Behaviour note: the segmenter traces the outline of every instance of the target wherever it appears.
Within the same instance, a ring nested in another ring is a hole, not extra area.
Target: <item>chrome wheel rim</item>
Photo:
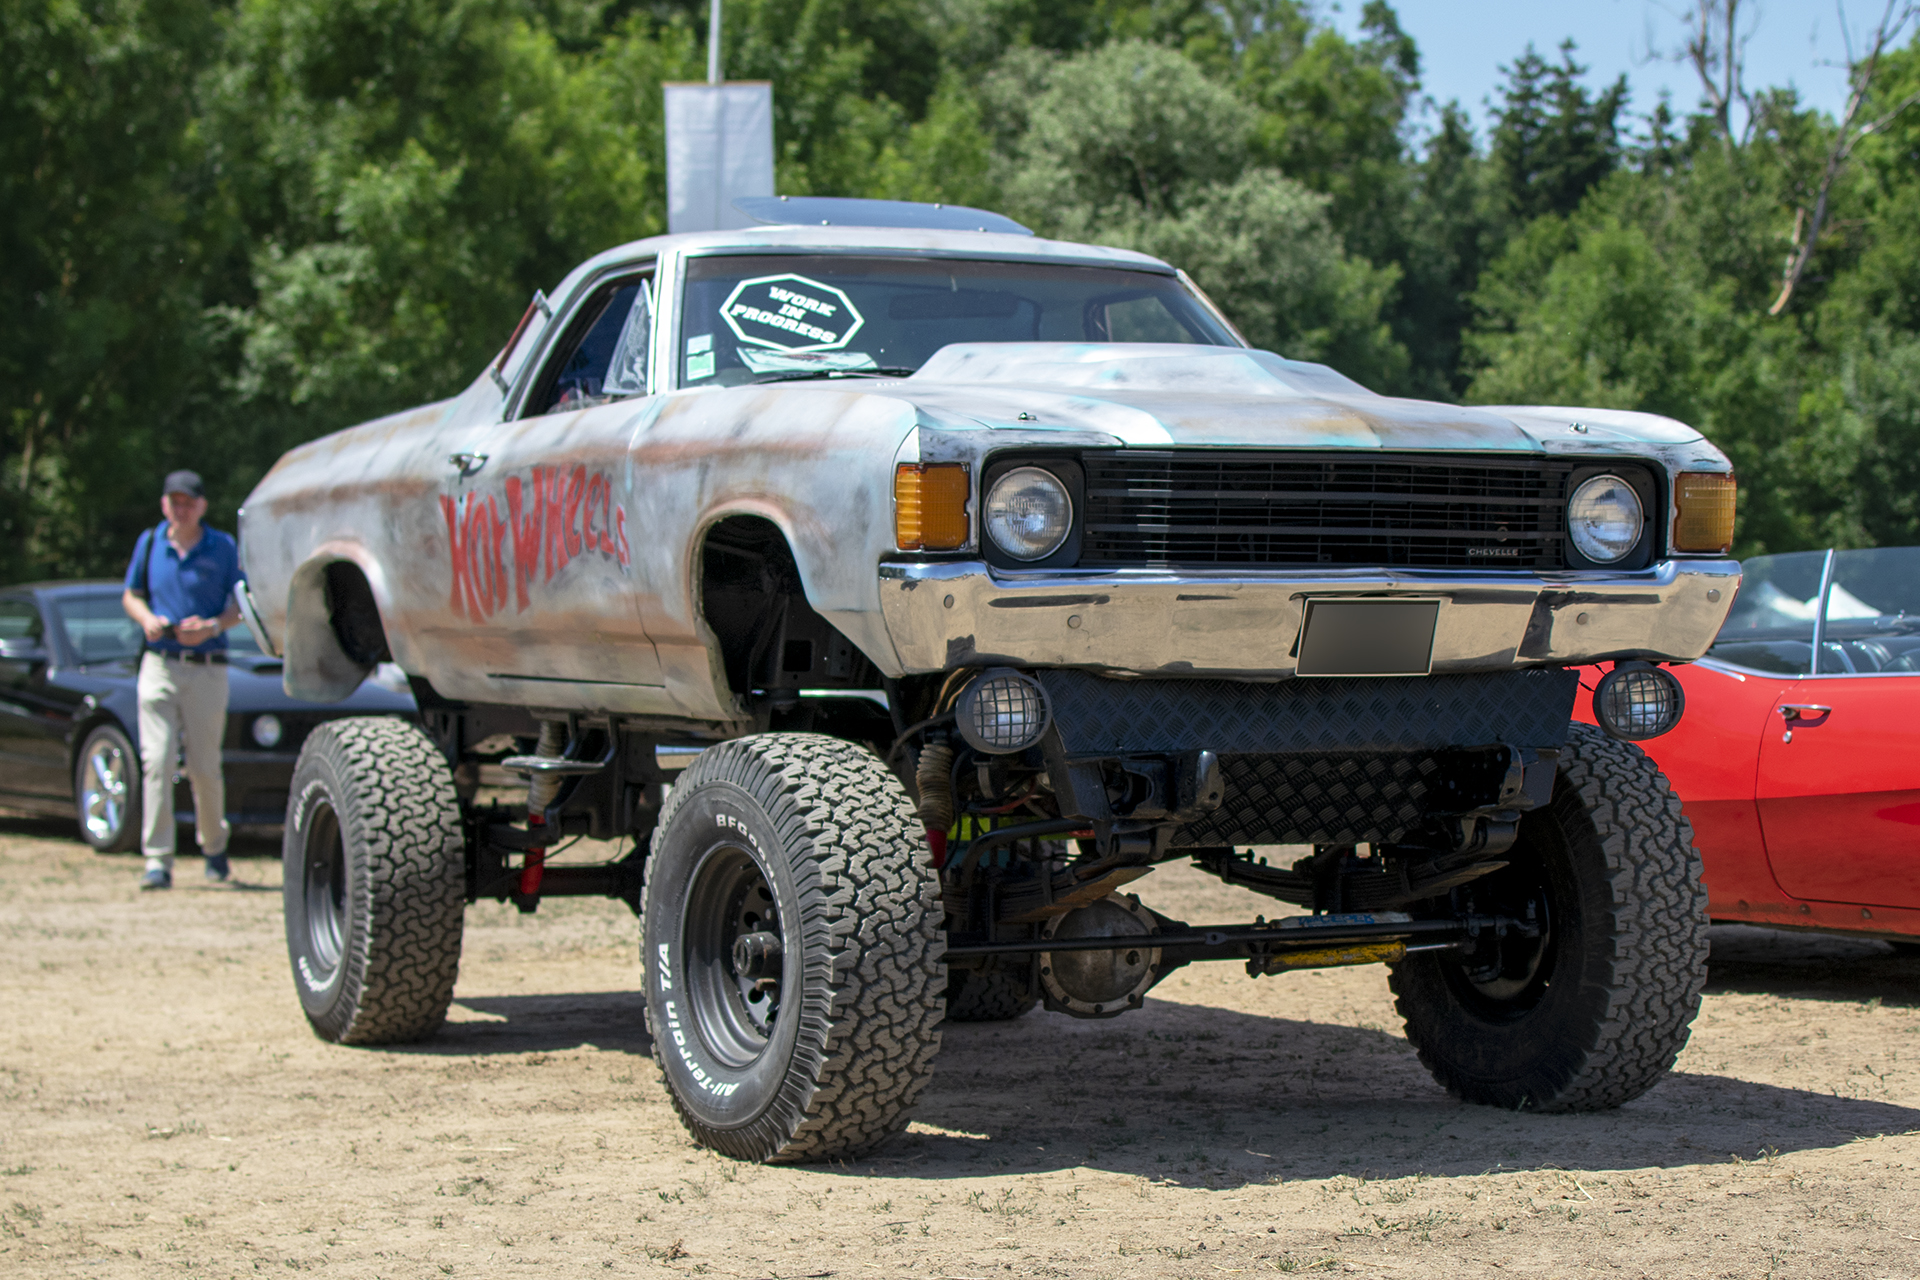
[[[83,823],[90,838],[105,845],[118,838],[125,818],[131,781],[131,769],[127,751],[112,738],[103,736],[89,747],[81,772],[81,807]]]

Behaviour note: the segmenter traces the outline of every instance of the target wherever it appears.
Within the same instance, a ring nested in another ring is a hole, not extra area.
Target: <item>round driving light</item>
[[[1044,689],[1034,679],[1012,669],[1000,668],[987,670],[961,693],[956,706],[957,726],[964,740],[978,751],[990,754],[1006,754],[1021,751],[1037,743],[1050,722],[1050,708]]]
[[[1678,725],[1684,710],[1684,691],[1678,680],[1669,671],[1641,663],[1620,665],[1600,679],[1593,695],[1593,709],[1596,720],[1610,736],[1627,741],[1641,741],[1662,735]]]
[[[1073,514],[1071,498],[1062,482],[1050,472],[1037,467],[1018,467],[999,477],[990,488],[985,505],[985,528],[994,545],[1011,557],[1022,560],[1039,560],[1053,553],[1066,541],[1071,529]]]
[[[1644,525],[1643,509],[1638,495],[1630,484],[1618,476],[1607,474],[1586,480],[1576,489],[1568,505],[1569,532],[1575,549],[1588,560],[1599,563],[1613,563],[1626,557],[1640,541]]]
[[[263,748],[270,749],[276,746],[282,739],[284,731],[282,723],[276,715],[269,713],[257,716],[252,722],[251,735],[256,744]]]

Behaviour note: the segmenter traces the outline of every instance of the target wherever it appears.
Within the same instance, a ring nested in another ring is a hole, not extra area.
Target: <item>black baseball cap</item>
[[[189,470],[176,470],[166,476],[163,486],[163,496],[176,493],[183,493],[194,498],[205,498],[203,481],[197,472]]]

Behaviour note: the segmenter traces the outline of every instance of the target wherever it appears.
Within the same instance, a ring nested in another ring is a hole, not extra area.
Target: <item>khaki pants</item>
[[[152,651],[143,654],[138,679],[140,749],[143,768],[143,853],[148,857],[171,857],[175,851],[174,770],[182,745],[196,811],[198,841],[202,852],[213,856],[226,852],[230,831],[226,821],[222,755],[228,699],[228,668],[222,664],[193,664],[167,659]]]

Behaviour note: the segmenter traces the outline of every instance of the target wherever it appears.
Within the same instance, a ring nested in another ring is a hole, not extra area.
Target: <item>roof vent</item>
[[[858,198],[769,196],[737,198],[732,207],[761,223],[775,225],[813,225],[930,230],[978,231],[1032,236],[1033,231],[1002,215],[965,206]]]

